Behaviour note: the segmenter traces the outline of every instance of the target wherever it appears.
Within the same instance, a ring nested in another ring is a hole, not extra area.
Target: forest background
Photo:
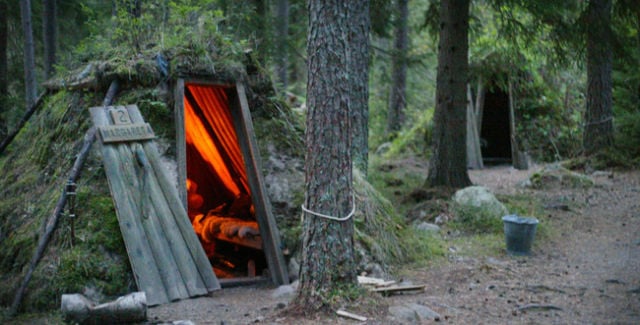
[[[225,53],[232,57],[251,55],[259,63],[257,68],[271,76],[277,94],[297,106],[304,106],[306,86],[307,5],[305,1],[48,1],[36,2],[0,1],[0,75],[0,135],[4,138],[14,127],[42,90],[40,84],[50,78],[85,65],[92,60],[122,57],[130,58],[144,52],[179,51],[188,47],[204,55]],[[611,124],[611,139],[588,163],[592,169],[638,166],[640,154],[640,75],[637,70],[640,59],[640,12],[634,1],[569,1],[558,4],[553,1],[471,1],[469,24],[469,83],[492,79],[491,87],[505,88],[508,82],[515,80],[522,86],[517,105],[519,141],[534,161],[547,162],[577,158],[578,164],[583,164],[587,108],[590,97],[600,94],[590,93],[587,80],[588,56],[588,38],[593,35],[589,6],[594,3],[603,4],[611,16],[604,27],[609,33],[599,40],[610,45],[605,48],[612,59],[612,80],[603,86],[612,91],[608,115],[601,120]],[[371,45],[369,69],[369,134],[367,148],[361,148],[370,155],[369,179],[376,186],[376,167],[387,161],[411,157],[427,161],[432,155],[431,146],[435,123],[438,46],[437,34],[440,19],[437,2],[427,1],[378,1],[371,1]],[[421,187],[407,179],[407,187]]]
[[[250,50],[258,57],[263,69],[270,74],[279,93],[304,103],[306,87],[306,34],[308,26],[307,6],[305,1],[73,1],[32,1],[30,10],[35,54],[33,64],[36,85],[61,72],[78,67],[92,58],[134,54],[142,49],[159,51],[180,44],[185,36],[200,38],[204,51],[207,37],[223,38],[230,47],[222,50],[241,52]],[[586,74],[587,1],[569,1],[559,5],[552,1],[472,1],[469,25],[469,44],[470,84],[479,79],[494,80],[496,86],[501,86],[518,71],[521,77],[526,79],[526,94],[520,97],[517,114],[522,120],[518,127],[527,151],[535,161],[557,161],[578,156],[583,152],[582,136],[587,95]],[[371,2],[371,27],[369,125],[369,147],[374,151],[385,143],[392,142],[392,155],[407,153],[429,157],[436,82],[438,5],[430,1],[398,1],[376,0]],[[613,1],[612,9],[610,50],[613,55],[613,113],[617,150],[606,154],[617,163],[625,165],[636,163],[640,149],[640,75],[637,70],[640,57],[639,12],[633,0]],[[0,5],[0,134],[3,138],[16,124],[26,109],[25,97],[34,97],[33,86],[25,86],[25,47],[25,37],[19,2],[3,0]],[[399,66],[406,65],[406,79],[396,72]],[[129,19],[132,10],[137,12],[139,18]]]

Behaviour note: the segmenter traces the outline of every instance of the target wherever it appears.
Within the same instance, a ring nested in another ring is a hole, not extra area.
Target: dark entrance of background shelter
[[[488,90],[485,94],[485,98],[484,105],[480,138],[483,163],[488,165],[503,164],[511,164],[512,158],[509,101],[509,94],[495,86],[492,90]]]
[[[208,81],[179,79],[176,88],[176,152],[178,171],[179,191],[194,229],[222,286],[264,279],[269,279],[277,284],[289,283],[281,248],[279,236],[267,196],[261,171],[259,155],[243,84],[218,84]]]

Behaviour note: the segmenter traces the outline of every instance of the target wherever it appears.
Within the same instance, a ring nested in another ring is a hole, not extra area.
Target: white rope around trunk
[[[352,218],[355,213],[356,209],[355,200],[353,196],[352,197],[352,205],[353,207],[351,211],[347,216],[343,217],[342,218],[323,214],[307,209],[302,203],[301,207],[303,211],[312,215],[323,218],[336,221],[341,221],[339,222],[350,220],[348,219]]]

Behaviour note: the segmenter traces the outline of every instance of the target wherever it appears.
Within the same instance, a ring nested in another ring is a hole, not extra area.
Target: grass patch
[[[482,233],[496,234],[502,232],[502,223],[501,216],[497,216],[491,211],[485,208],[466,206],[451,203],[451,211],[455,215],[455,219],[449,224],[451,228],[471,234],[484,234]]]
[[[465,256],[472,256],[476,257],[487,256],[496,256],[505,253],[505,240],[502,233],[491,233],[489,234],[476,234],[452,238],[449,244],[457,249],[457,254]]]

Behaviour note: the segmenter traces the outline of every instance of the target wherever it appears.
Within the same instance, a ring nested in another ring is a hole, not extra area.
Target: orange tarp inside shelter
[[[187,148],[187,179],[197,183],[198,193],[204,197],[204,204],[200,209],[205,212],[225,203],[229,203],[242,196],[250,196],[250,192],[243,157],[238,143],[238,139],[228,105],[227,95],[224,87],[216,86],[186,83],[184,95],[185,137]]]

